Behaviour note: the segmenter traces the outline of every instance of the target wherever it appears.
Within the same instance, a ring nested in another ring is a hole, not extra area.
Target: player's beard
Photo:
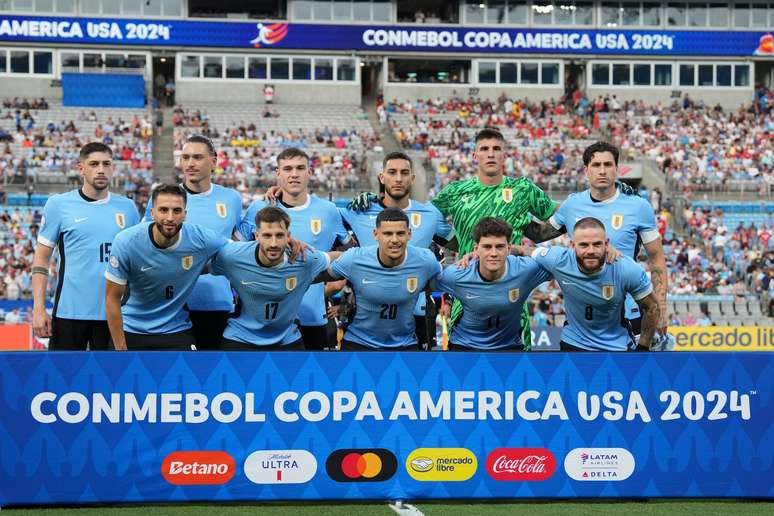
[[[90,181],[86,181],[88,185],[92,188],[97,192],[101,192],[109,188],[110,182],[107,178],[102,179],[98,184],[96,178]]]
[[[590,259],[587,257],[585,260],[579,256],[576,253],[576,260],[581,271],[587,274],[592,274],[599,271],[602,267],[604,263],[604,259],[605,255],[603,254],[598,258],[593,258],[596,260],[596,264],[593,269],[589,269],[589,268],[585,266],[586,260]]]
[[[170,231],[163,225],[157,222],[157,227],[159,231],[163,237],[169,240],[174,239],[182,229],[182,223],[178,224],[174,229]]]
[[[398,202],[404,199],[409,196],[410,196],[411,190],[411,186],[407,186],[402,194],[398,196],[392,194],[390,190],[391,189],[389,189],[385,187],[385,195],[388,196],[394,201]]]

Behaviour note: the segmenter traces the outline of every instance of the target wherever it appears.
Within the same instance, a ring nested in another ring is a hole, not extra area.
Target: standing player
[[[451,294],[462,303],[462,314],[453,326],[450,338],[449,350],[460,351],[523,350],[521,321],[522,307],[532,291],[540,284],[551,279],[551,275],[534,260],[510,255],[510,242],[512,235],[512,227],[500,219],[485,217],[478,222],[473,230],[475,261],[467,268],[449,267],[445,269],[438,284],[439,288]]]
[[[519,246],[515,250],[523,255],[530,255],[557,279],[564,293],[567,322],[562,331],[561,349],[570,351],[583,350],[625,351],[633,346],[631,335],[621,323],[621,315],[627,294],[631,295],[638,304],[643,315],[642,330],[637,349],[649,350],[659,319],[659,306],[653,291],[653,286],[645,271],[630,258],[623,255],[613,263],[605,263],[608,241],[603,223],[592,217],[581,218],[573,227],[572,248],[555,247],[535,249]]]
[[[109,258],[114,237],[125,228],[137,224],[139,217],[134,203],[129,199],[109,192],[109,184],[114,172],[111,148],[101,143],[93,142],[81,147],[78,167],[83,178],[83,185],[80,189],[53,196],[47,201],[32,265],[33,313],[33,328],[38,337],[50,337],[49,350],[108,350],[110,337],[106,321],[105,308],[103,267]],[[50,260],[55,247],[59,248],[60,266],[52,319],[45,310],[45,297]]]
[[[316,249],[327,251],[348,245],[349,236],[343,225],[341,216],[333,203],[319,198],[308,191],[308,183],[312,174],[307,153],[297,148],[286,148],[277,157],[277,168],[279,207],[290,216],[290,232],[294,239],[300,240]],[[327,317],[323,283],[311,285],[305,295],[298,312],[302,337],[307,350],[321,350],[328,346]],[[260,210],[269,205],[266,201],[254,201],[247,211],[240,226],[241,236],[248,240],[255,239],[255,217]]]
[[[183,186],[187,194],[187,207],[186,222],[208,228],[229,239],[238,230],[242,206],[240,196],[235,190],[211,183],[211,175],[216,163],[216,152],[212,143],[206,136],[194,135],[188,137],[182,149],[180,165],[183,172]],[[197,281],[188,299],[187,304],[198,350],[218,350],[229,315],[233,309],[233,296],[231,287],[226,279],[208,274],[202,274]],[[151,221],[152,202],[149,201],[144,221]]]
[[[445,247],[453,238],[454,230],[443,215],[431,204],[422,203],[410,198],[411,188],[415,178],[410,157],[403,152],[394,152],[386,155],[383,161],[383,168],[378,177],[380,185],[380,197],[372,199],[376,202],[368,202],[364,209],[355,209],[351,207],[341,211],[345,224],[352,230],[361,246],[373,245],[375,221],[379,213],[386,208],[399,208],[408,216],[412,234],[409,245],[428,249],[433,242]],[[432,322],[432,330],[429,335],[426,320],[426,304],[428,296],[420,296],[414,312],[417,335],[420,346],[430,342],[431,347],[435,337],[435,321]]]
[[[432,203],[444,216],[452,218],[460,254],[464,255],[470,252],[474,247],[473,229],[482,217],[494,217],[502,219],[509,223],[514,230],[510,241],[515,244],[521,243],[524,229],[535,217],[540,220],[548,220],[556,208],[556,204],[539,188],[526,177],[514,178],[504,176],[505,146],[504,138],[499,131],[492,129],[484,129],[476,135],[474,157],[478,164],[477,177],[462,181],[456,181],[449,184],[433,199]],[[531,333],[528,313],[525,305],[521,320],[522,338],[525,350],[531,349]],[[457,320],[461,310],[460,302],[455,302],[452,311],[452,322]]]
[[[153,207],[151,212],[153,221],[140,224],[123,232],[115,239],[106,271],[106,313],[111,336],[116,350],[196,350],[196,343],[190,320],[184,306],[208,260],[227,242],[227,238],[203,227],[183,224],[186,216],[186,193],[181,185],[161,185],[152,192]],[[130,292],[123,307],[121,302],[127,288]]]
[[[428,282],[436,279],[441,272],[441,267],[431,250],[407,245],[412,233],[407,215],[398,208],[386,208],[377,215],[374,236],[379,245],[349,249],[330,265],[329,272],[333,278],[346,278],[351,283],[355,294],[356,310],[354,318],[348,326],[343,338],[341,349],[354,351],[373,350],[412,351],[421,349],[417,342],[413,313],[418,297]]]
[[[583,156],[586,176],[589,182],[590,188],[582,192],[571,194],[550,219],[548,223],[539,224],[534,221],[525,234],[534,241],[540,242],[554,238],[566,232],[567,226],[584,217],[593,217],[604,223],[611,245],[624,255],[636,260],[643,243],[647,252],[652,284],[661,314],[658,325],[658,333],[665,334],[667,326],[667,309],[666,305],[667,277],[665,257],[653,210],[649,202],[639,196],[622,194],[616,186],[618,168],[619,150],[614,146],[605,142],[598,142],[585,149]],[[630,295],[626,298],[625,315],[635,336],[640,335],[641,317],[638,305]]]
[[[260,210],[254,219],[256,242],[231,242],[218,252],[211,265],[212,273],[226,276],[238,293],[239,299],[235,316],[229,319],[220,349],[231,351],[304,350],[302,337],[295,323],[299,308],[307,290],[317,275],[326,271],[331,261],[326,253],[315,251],[307,255],[305,259],[289,263],[287,253],[291,222],[287,212],[275,207],[267,207]],[[331,253],[334,258],[340,253]]]

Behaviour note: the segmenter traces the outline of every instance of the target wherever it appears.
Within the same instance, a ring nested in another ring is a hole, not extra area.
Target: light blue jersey
[[[105,275],[109,281],[128,286],[129,296],[122,308],[124,330],[134,333],[158,335],[178,332],[192,328],[185,305],[194,286],[207,261],[229,240],[211,230],[192,224],[184,224],[180,232],[180,237],[174,245],[164,249],[157,247],[151,236],[152,223],[145,222],[121,233],[115,239]]]
[[[356,302],[356,312],[354,318],[347,328],[344,339],[372,348],[394,348],[416,344],[415,326],[413,309],[427,282],[437,279],[441,272],[441,267],[431,250],[409,246],[404,261],[398,266],[387,268],[382,265],[378,257],[378,245],[349,249],[333,262],[330,269],[334,276],[348,279],[352,285]]]
[[[584,217],[594,217],[604,224],[606,235],[614,247],[620,252],[636,261],[641,245],[649,243],[660,238],[657,227],[654,212],[650,204],[640,196],[623,194],[617,189],[613,197],[604,201],[596,201],[592,199],[590,189],[585,191],[571,194],[560,206],[549,221],[557,230],[564,226],[570,234],[576,222]],[[638,305],[630,295],[626,297],[626,313],[628,318],[635,319],[641,316]]]
[[[454,234],[454,229],[436,207],[429,203],[424,203],[411,199],[406,209],[402,210],[409,217],[409,226],[412,232],[412,236],[409,245],[424,248],[429,248],[436,236],[446,241],[450,241]],[[361,212],[350,209],[340,209],[342,216],[347,227],[351,229],[358,241],[360,246],[370,246],[375,244],[373,233],[378,214],[385,209],[380,203],[371,203],[368,210]],[[414,311],[415,316],[425,316],[426,296],[420,296]]]
[[[241,198],[238,192],[232,189],[213,184],[208,191],[200,193],[193,193],[187,190],[186,217],[186,224],[195,224],[209,229],[227,238],[231,237],[234,232],[238,230],[241,214]],[[199,311],[233,311],[233,297],[230,285],[226,279],[208,274],[204,274],[199,277],[188,300],[188,306],[190,310]],[[147,222],[151,221],[152,200],[149,200],[144,219]]]
[[[345,229],[340,215],[334,204],[310,194],[305,204],[295,207],[291,207],[278,202],[275,206],[286,212],[291,220],[290,232],[292,237],[322,251],[331,251],[337,240],[342,244],[347,242],[349,235]],[[327,318],[323,283],[317,283],[310,286],[306,293],[299,309],[298,317],[302,326],[321,326],[327,324]],[[258,212],[265,207],[270,206],[266,201],[257,200],[249,207],[242,220],[239,231],[246,240],[255,240],[255,217]]]
[[[533,258],[554,276],[559,283],[564,295],[565,310],[568,324],[562,329],[562,340],[576,347],[591,350],[625,351],[629,345],[631,338],[627,330],[622,324],[623,309],[626,294],[631,294],[635,300],[639,300],[652,293],[653,289],[650,280],[644,270],[629,257],[623,256],[613,263],[605,263],[601,271],[592,275],[580,271],[574,250],[556,246],[548,248],[539,248],[533,254]]]
[[[50,197],[45,206],[37,242],[51,248],[58,248],[60,257],[59,282],[54,302],[53,317],[81,320],[106,320],[104,266],[108,261],[114,239],[119,232],[138,223],[139,217],[134,203],[125,197],[109,193],[105,199],[90,201],[78,189]]]
[[[282,264],[272,267],[264,267],[257,260],[258,243],[254,242],[231,242],[219,251],[211,265],[212,273],[226,276],[239,294],[239,302],[236,316],[229,319],[228,324],[224,332],[224,338],[259,346],[289,344],[302,338],[295,322],[299,308],[305,293],[316,276],[327,269],[330,264],[327,254],[317,251],[309,253],[304,260],[297,260],[288,264],[286,256]]]
[[[508,256],[504,275],[496,281],[486,281],[481,277],[478,260],[473,261],[469,267],[462,269],[452,266],[445,269],[438,284],[441,289],[451,294],[461,302],[463,311],[453,328],[450,338],[450,343],[480,350],[490,350],[506,348],[522,348],[521,331],[521,321],[523,305],[534,288],[540,284],[551,279],[551,275],[533,259],[513,256]]]

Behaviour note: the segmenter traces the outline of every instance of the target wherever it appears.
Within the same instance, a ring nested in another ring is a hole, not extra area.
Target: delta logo
[[[261,48],[261,45],[270,46],[275,45],[285,38],[289,32],[289,27],[287,23],[275,23],[266,25],[262,23],[257,23],[256,27],[258,31],[258,36],[249,42],[256,48]]]
[[[475,474],[478,465],[476,456],[470,450],[463,448],[418,448],[411,452],[406,461],[406,470],[413,479],[420,481],[464,481],[469,479]]]
[[[244,465],[245,476],[252,482],[256,484],[296,484],[309,482],[314,476],[317,470],[317,459],[307,450],[260,450],[252,453],[246,458]]]
[[[386,481],[393,477],[397,470],[397,457],[387,449],[339,449],[330,454],[326,461],[326,470],[330,478],[338,482],[375,482]]]
[[[621,448],[577,448],[570,451],[564,459],[564,468],[569,477],[578,481],[621,481],[630,477],[635,469],[635,460],[633,456],[628,450]]]
[[[166,481],[175,485],[213,485],[224,484],[230,481],[235,472],[235,461],[228,453],[221,451],[178,451],[169,454],[162,463],[161,472]]]
[[[544,448],[498,448],[489,453],[486,462],[487,473],[494,479],[500,481],[544,481],[551,477],[557,469],[556,457],[548,450]]]

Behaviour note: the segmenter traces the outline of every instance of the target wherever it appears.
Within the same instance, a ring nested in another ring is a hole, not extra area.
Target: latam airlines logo
[[[286,37],[289,31],[288,23],[276,23],[265,25],[262,23],[257,23],[256,27],[258,31],[258,36],[249,42],[256,48],[260,48],[262,45],[271,46],[276,44]]]
[[[564,463],[565,472],[573,479],[579,481],[622,481],[631,476],[635,468],[635,459],[629,451],[622,448],[577,448],[570,451],[565,458]]]
[[[315,456],[305,450],[260,450],[250,454],[244,462],[244,473],[250,481],[256,484],[296,484],[309,482],[314,476],[317,470],[317,462]]]
[[[179,451],[169,454],[164,460],[161,467],[162,476],[170,483],[176,485],[209,485],[224,484],[231,480],[235,472],[235,461],[230,455],[222,451]]]
[[[488,456],[486,462],[487,473],[494,479],[500,481],[544,481],[551,477],[557,468],[556,457],[548,450],[544,448],[499,448],[492,451]]]

